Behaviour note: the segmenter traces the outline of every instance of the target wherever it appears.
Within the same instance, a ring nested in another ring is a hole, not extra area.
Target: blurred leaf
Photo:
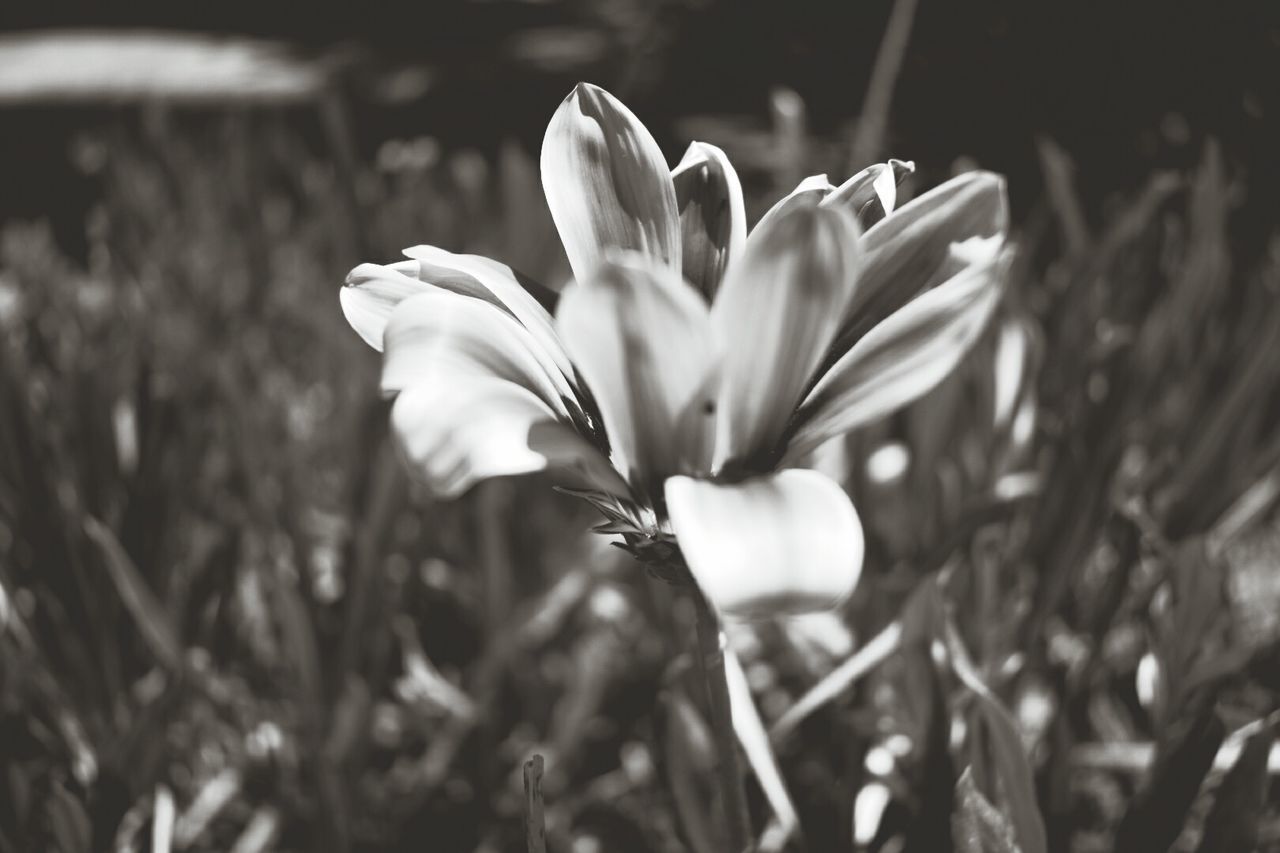
[[[712,821],[711,800],[708,791],[700,784],[700,779],[712,773],[716,763],[715,748],[705,722],[690,699],[680,689],[674,689],[667,695],[667,730],[664,744],[668,781],[685,839],[696,853],[714,853],[716,833]]]
[[[1009,822],[974,785],[970,768],[965,768],[956,785],[956,806],[952,821],[953,840],[958,853],[1022,853],[1014,841],[1012,828]]]
[[[824,705],[840,696],[862,677],[895,652],[902,644],[903,629],[901,622],[893,622],[800,697],[773,725],[770,734],[772,740],[779,743],[788,737],[800,724],[803,720]]]
[[[746,677],[736,656],[730,648],[726,648],[724,654],[733,724],[739,741],[774,813],[777,827],[768,833],[770,845],[760,844],[761,851],[780,850],[799,827],[799,820],[763,724],[755,705]]]
[[[90,820],[81,802],[60,783],[55,783],[49,793],[45,806],[46,831],[50,834],[48,841],[52,843],[49,853],[86,853],[90,850],[91,828]]]
[[[1211,706],[1207,705],[1194,716],[1179,718],[1168,727],[1157,744],[1156,758],[1145,786],[1130,804],[1116,833],[1116,850],[1166,852],[1179,836],[1203,780],[1211,767],[1225,734],[1225,727]]]
[[[1016,720],[984,683],[971,662],[953,622],[948,618],[945,624],[945,639],[953,672],[973,695],[991,745],[995,770],[1004,798],[1008,803],[1010,816],[1021,850],[1025,853],[1047,853],[1047,843],[1043,821],[1037,804],[1034,777],[1025,753]]]
[[[1268,760],[1275,737],[1272,728],[1267,726],[1247,739],[1235,764],[1226,775],[1217,790],[1212,808],[1205,820],[1203,835],[1199,849],[1203,853],[1216,853],[1220,851],[1241,851],[1258,849],[1259,831],[1265,817],[1269,781]]]
[[[911,740],[913,747],[909,761],[911,786],[914,797],[911,822],[907,828],[904,853],[929,853],[952,848],[951,819],[955,809],[954,790],[955,767],[951,752],[952,719],[947,694],[933,656],[931,641],[905,647],[896,668],[897,682],[904,706],[898,713],[904,718],[897,723]]]
[[[157,659],[171,671],[180,672],[184,667],[183,649],[167,612],[146,583],[112,531],[96,519],[86,516],[84,523],[85,532],[102,552],[108,573],[126,607],[132,616],[148,646]]]
[[[1075,166],[1067,152],[1051,139],[1043,136],[1037,139],[1037,148],[1050,204],[1062,230],[1068,253],[1072,255],[1080,255],[1092,242],[1080,199],[1075,187]]]

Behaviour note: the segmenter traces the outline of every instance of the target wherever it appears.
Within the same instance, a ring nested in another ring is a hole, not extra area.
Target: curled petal
[[[346,318],[354,330],[374,349],[382,352],[384,330],[393,311],[405,299],[428,291],[430,287],[417,278],[417,262],[408,261],[386,266],[372,263],[361,264],[349,273],[339,295],[342,309]]]
[[[956,246],[952,257],[962,257],[967,265],[951,279],[917,298],[871,330],[820,379],[802,405],[797,420],[801,425],[789,444],[783,464],[792,464],[829,439],[887,415],[929,392],[950,373],[978,339],[1000,298],[1004,268],[999,237]]]
[[[680,163],[672,173],[682,233],[682,266],[684,279],[692,284],[710,301],[718,288],[728,263],[742,253],[747,234],[744,202],[739,178],[722,150],[706,143],[693,142]]]
[[[482,256],[453,253],[433,246],[421,245],[405,249],[403,254],[417,262],[416,274],[423,281],[444,290],[483,300],[503,310],[522,324],[567,377],[573,378],[573,367],[556,332],[550,311],[554,307],[555,294],[512,270],[509,266]]]
[[[451,379],[454,374],[465,376],[495,376],[528,389],[559,415],[568,415],[577,397],[563,374],[526,328],[509,315],[487,302],[441,291],[435,291],[411,297],[397,306],[384,332],[385,352],[382,379],[383,392],[392,393],[420,384]]]
[[[716,463],[752,457],[772,450],[838,330],[845,307],[854,288],[860,262],[856,226],[851,216],[842,210],[813,207],[797,207],[763,223],[751,233],[742,260],[731,268],[712,309],[712,321],[725,347]]]
[[[754,478],[735,484],[722,484],[685,477],[671,477],[666,483],[666,496],[671,522],[687,564],[702,593],[724,614],[748,618],[809,612],[834,607],[850,594],[858,581],[865,544],[861,524],[847,494],[835,483],[818,472],[794,469]]]
[[[401,449],[411,468],[436,496],[447,499],[458,497],[478,481],[493,477],[548,470],[566,485],[603,491],[620,496],[628,495],[625,483],[600,452],[570,426],[558,420],[547,405],[527,389],[501,379],[457,374],[438,376],[436,380],[408,388],[399,395],[392,409],[392,424]]]
[[[893,212],[896,206],[898,185],[915,170],[914,163],[892,159],[886,163],[875,164],[859,172],[826,196],[821,203],[825,206],[843,206],[856,217],[861,227],[865,230]]]
[[[559,106],[546,131],[541,154],[542,181],[550,211],[567,253],[576,280],[586,280],[609,250],[635,250],[676,271],[680,268],[680,226],[673,184],[662,151],[644,126],[621,102],[599,87],[580,83]]]
[[[818,206],[834,188],[825,173],[808,177],[801,181],[792,192],[775,203],[760,219],[753,230],[758,230],[767,223],[792,210]]]
[[[865,332],[919,294],[957,272],[950,250],[952,244],[978,237],[1004,237],[1008,229],[1008,206],[1004,178],[991,172],[975,171],[959,176],[912,200],[864,233],[862,243],[867,256],[857,293],[848,306],[845,326],[835,347],[838,352],[847,351]]]
[[[707,305],[677,275],[664,268],[651,266],[643,257],[628,254],[602,265],[591,278],[568,287],[563,294],[557,320],[560,332],[600,407],[613,448],[624,457],[635,484],[648,491],[672,473],[706,471],[709,466],[714,429],[715,346]]]

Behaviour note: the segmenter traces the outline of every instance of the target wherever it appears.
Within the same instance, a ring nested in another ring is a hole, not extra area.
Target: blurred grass
[[[66,259],[40,223],[10,224],[0,238],[0,735],[0,850],[523,850],[521,766],[532,751],[543,755],[548,850],[708,850],[710,736],[676,640],[693,622],[670,591],[585,532],[594,518],[536,481],[492,482],[453,505],[431,503],[407,484],[385,439],[385,406],[373,397],[377,360],[344,325],[335,288],[365,247],[380,259],[421,241],[496,256],[543,282],[567,276],[530,155],[512,142],[492,158],[419,139],[390,141],[373,164],[335,162],[295,116],[237,111],[213,118],[154,109],[83,137],[77,151],[103,192],[87,223],[87,263]],[[1019,226],[1014,280],[998,321],[961,370],[922,402],[827,449],[821,462],[850,488],[868,531],[868,563],[861,589],[843,614],[736,628],[732,640],[767,724],[901,613],[904,648],[774,744],[805,833],[794,849],[852,849],[851,830],[872,849],[945,850],[954,824],[981,837],[1022,839],[1037,799],[1052,850],[1195,848],[1202,831],[1280,844],[1280,806],[1251,745],[1249,766],[1219,783],[1259,809],[1215,807],[1213,759],[1224,736],[1276,709],[1280,665],[1275,507],[1280,471],[1280,241],[1258,267],[1239,267],[1231,238],[1238,185],[1212,143],[1195,171],[1152,175],[1146,190],[1093,211],[1076,199],[1070,157],[1047,140],[1041,147],[1047,196]],[[701,135],[752,149],[742,165],[755,211],[811,163],[841,171],[851,140],[807,137],[802,111],[776,109],[775,127],[750,138],[703,119]],[[1080,762],[1081,747],[1154,745],[1153,774]],[[950,647],[953,666],[935,666],[932,642]],[[937,164],[922,164],[921,188],[942,177]],[[891,792],[883,810],[864,792],[876,785]]]

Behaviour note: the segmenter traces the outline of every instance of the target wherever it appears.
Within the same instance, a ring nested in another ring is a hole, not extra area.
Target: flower
[[[392,409],[393,428],[414,470],[438,496],[455,497],[483,478],[545,470],[606,514],[603,532],[621,535],[636,557],[659,566],[683,561],[703,593],[722,613],[744,616],[809,611],[835,605],[854,589],[863,560],[862,528],[849,497],[832,479],[800,466],[819,445],[919,398],[944,378],[975,341],[998,302],[1008,217],[1003,178],[986,172],[968,172],[897,208],[896,185],[913,166],[898,160],[872,166],[835,188],[822,175],[807,179],[769,210],[748,236],[740,181],[721,149],[696,141],[670,172],[654,139],[625,106],[599,87],[581,83],[561,104],[548,127],[541,154],[542,185],[575,278],[558,297],[495,261],[421,245],[405,251],[408,260],[385,266],[364,263],[350,273],[340,296],[348,321],[367,342],[385,353],[381,387],[398,397]]]

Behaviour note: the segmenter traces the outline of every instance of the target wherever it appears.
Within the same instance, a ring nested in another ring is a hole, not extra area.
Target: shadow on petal
[[[956,246],[951,256],[957,265],[969,264],[947,282],[923,294],[876,326],[822,376],[803,403],[794,423],[801,424],[787,446],[783,464],[793,464],[831,438],[888,415],[929,392],[950,373],[978,339],[998,303],[1001,293],[1007,256],[1002,254],[999,237]]]
[[[455,499],[482,479],[547,470],[561,483],[576,488],[587,488],[626,497],[626,484],[599,451],[569,426],[556,418],[549,408],[526,388],[492,377],[458,376],[408,388],[398,396],[392,410],[392,423],[399,447],[414,473],[436,497]]]
[[[541,154],[542,181],[549,208],[577,281],[585,280],[610,250],[633,250],[677,272],[680,267],[680,226],[674,189],[666,161],[654,138],[629,109],[605,90],[582,82],[564,100],[547,127]]]
[[[714,298],[729,263],[741,254],[747,237],[745,209],[740,181],[732,165],[722,150],[710,144],[694,141],[679,164],[672,172],[682,232],[682,267],[684,279],[699,290],[709,302]]]
[[[800,205],[765,222],[751,233],[742,259],[731,268],[712,308],[712,321],[724,345],[724,378],[719,402],[720,418],[716,465],[754,459],[772,449],[832,343],[857,278],[860,259],[856,225],[846,211]]]
[[[945,280],[957,271],[951,251],[952,244],[976,238],[1003,237],[1008,231],[1009,216],[1004,177],[989,172],[975,171],[959,176],[916,198],[865,232],[861,242],[867,257],[855,294],[846,311],[845,322],[834,349],[838,353],[846,352],[864,333],[918,295]]]
[[[553,412],[568,416],[576,396],[563,372],[525,327],[505,312],[484,301],[437,290],[412,297],[397,306],[384,333],[385,353],[382,377],[382,388],[387,394],[428,382],[453,381],[454,376],[498,377],[534,392]]]
[[[708,308],[695,291],[668,269],[651,265],[643,256],[628,254],[600,267],[592,278],[567,288],[562,297],[557,326],[601,409],[612,446],[621,456],[634,484],[650,493],[671,473],[702,473],[709,469],[714,434],[716,349]]]

